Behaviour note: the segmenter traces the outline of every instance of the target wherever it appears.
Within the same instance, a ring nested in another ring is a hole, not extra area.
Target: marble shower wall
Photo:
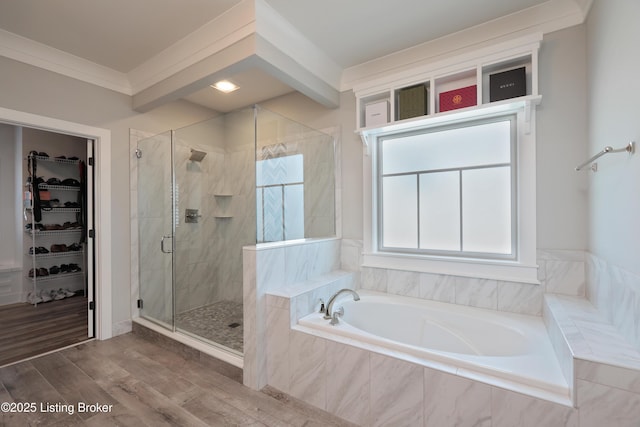
[[[255,243],[254,140],[253,109],[226,114],[176,131],[175,161],[176,181],[179,189],[178,214],[176,232],[176,312],[182,312],[223,300],[242,302],[242,246]],[[197,223],[185,223],[185,209],[198,209],[200,216]],[[198,162],[188,160],[192,148],[206,152],[204,159]]]

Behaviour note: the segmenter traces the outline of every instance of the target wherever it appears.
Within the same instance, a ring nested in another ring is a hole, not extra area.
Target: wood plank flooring
[[[35,306],[25,303],[12,304],[0,307],[0,366],[44,353],[87,340],[87,300],[82,295],[39,304]]]
[[[0,425],[7,427],[33,425],[60,426],[297,426],[349,426],[353,425],[294,399],[254,391],[231,379],[212,370],[204,363],[186,358],[143,337],[130,333],[104,341],[92,341],[27,361],[0,368],[0,402],[36,403],[37,409],[30,413],[0,412]],[[79,412],[82,404],[103,404],[104,413],[98,410]]]

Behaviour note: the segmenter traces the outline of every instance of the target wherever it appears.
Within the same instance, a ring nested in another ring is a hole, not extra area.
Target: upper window
[[[432,127],[380,136],[377,145],[377,231],[378,251],[471,258],[508,260],[517,258],[517,196],[516,115],[509,115],[448,126]]]

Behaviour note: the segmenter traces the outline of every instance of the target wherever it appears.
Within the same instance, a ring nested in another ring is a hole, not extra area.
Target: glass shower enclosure
[[[138,228],[140,315],[173,332],[185,334],[241,357],[243,350],[243,284],[242,247],[258,243],[335,235],[335,216],[334,143],[331,137],[262,108],[256,106],[217,116],[209,120],[140,140],[136,150],[138,178]]]

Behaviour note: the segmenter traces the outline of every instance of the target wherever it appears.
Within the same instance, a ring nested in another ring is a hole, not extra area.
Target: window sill
[[[516,261],[507,261],[458,258],[451,258],[382,252],[363,253],[363,266],[367,267],[403,270],[427,273],[479,278],[495,280],[536,284],[540,283],[537,277],[537,265],[524,263]]]

